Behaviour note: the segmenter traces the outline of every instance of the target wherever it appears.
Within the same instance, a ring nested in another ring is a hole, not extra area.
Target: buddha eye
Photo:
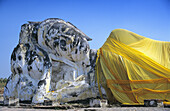
[[[60,40],[60,46],[66,46],[66,41],[64,40]]]
[[[55,37],[52,39],[57,40],[58,40],[58,37]]]

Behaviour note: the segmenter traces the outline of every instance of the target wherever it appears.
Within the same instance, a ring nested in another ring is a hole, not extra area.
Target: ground
[[[170,111],[170,109],[166,108],[149,107],[148,108],[146,107],[115,107],[113,108],[83,108],[73,109],[69,109],[69,111]],[[24,111],[22,110],[29,111],[37,111],[41,109],[34,109],[19,108],[12,108],[4,107],[0,106],[0,111]],[[42,109],[40,110],[43,111],[49,111],[62,110],[60,109]]]
[[[97,107],[99,108],[79,108],[65,109],[64,107],[64,110],[74,111],[170,111],[170,108],[166,108],[152,107],[119,107],[105,108],[101,108]],[[3,89],[5,85],[5,83],[0,83],[0,111],[24,111],[22,110],[27,111],[40,111],[38,110],[45,111],[52,111],[59,110],[63,110],[61,107],[61,109],[59,108],[55,108],[53,107],[52,109],[38,108],[39,107],[35,108],[26,108],[22,107],[8,106],[2,106],[3,104]]]

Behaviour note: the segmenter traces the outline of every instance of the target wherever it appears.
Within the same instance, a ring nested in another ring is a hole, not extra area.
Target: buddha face
[[[90,49],[89,46],[88,41],[90,40],[92,40],[70,23],[59,19],[53,21],[53,19],[48,20],[47,18],[47,20],[41,23],[38,32],[38,43],[43,47],[52,53],[56,56],[63,56],[72,61],[78,61],[84,59]]]

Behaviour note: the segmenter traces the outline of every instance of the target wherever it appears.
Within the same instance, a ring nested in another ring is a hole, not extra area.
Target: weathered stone
[[[90,104],[91,107],[102,107],[103,108],[108,106],[108,101],[105,99],[91,99],[89,104]]]
[[[19,98],[9,98],[4,101],[4,105],[9,105],[10,106],[12,105],[17,106],[15,105],[19,106]]]
[[[147,99],[145,100],[144,101],[144,106],[147,107],[163,107],[164,106],[163,101],[164,100],[156,99]]]
[[[32,101],[32,103],[42,103],[46,100],[50,100],[55,101],[59,103],[64,103],[79,100],[83,100],[89,98],[95,98],[99,95],[98,88],[96,87],[94,71],[97,50],[90,49],[88,41],[92,39],[87,36],[81,31],[76,27],[70,23],[60,19],[54,18],[50,18],[52,19],[47,19],[41,22],[30,22],[26,24],[22,25],[19,39],[19,43],[16,48],[15,47],[11,56],[11,72],[12,72],[4,89],[4,99],[7,100],[10,98],[18,98],[22,101]]]

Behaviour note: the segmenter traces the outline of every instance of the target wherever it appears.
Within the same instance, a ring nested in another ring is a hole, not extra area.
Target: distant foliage
[[[0,78],[0,83],[6,83],[7,82],[7,78]]]
[[[6,85],[7,79],[8,78],[0,78],[0,94],[3,94],[5,85]]]

